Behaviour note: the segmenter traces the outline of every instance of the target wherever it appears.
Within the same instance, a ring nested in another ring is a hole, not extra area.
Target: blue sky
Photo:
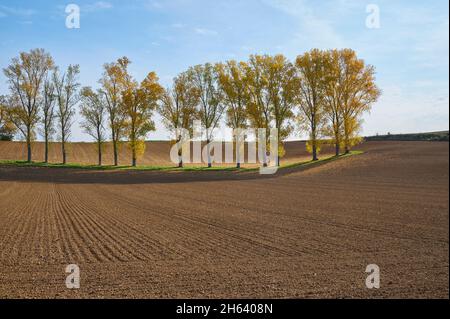
[[[81,65],[81,84],[95,87],[102,72],[102,65],[125,55],[133,62],[130,71],[140,80],[150,71],[156,71],[165,86],[169,85],[173,77],[191,65],[233,59],[244,60],[252,53],[284,54],[291,59],[312,48],[352,48],[368,63],[377,68],[377,82],[383,91],[383,96],[373,107],[371,114],[365,117],[363,135],[388,132],[397,133],[444,130],[449,128],[449,72],[448,0],[421,1],[401,0],[336,0],[324,1],[290,0],[159,0],[97,1],[93,0],[73,1],[44,1],[0,0],[0,68],[4,68],[21,51],[28,51],[33,48],[44,48],[50,52],[59,66],[64,67],[71,63]],[[81,7],[81,29],[67,29],[65,8],[71,2]],[[380,10],[380,29],[366,28],[367,4],[377,4]],[[165,139],[169,136],[156,117],[158,131],[150,134],[149,139]],[[75,124],[72,141],[90,140]],[[0,74],[0,94],[8,93],[5,77]]]

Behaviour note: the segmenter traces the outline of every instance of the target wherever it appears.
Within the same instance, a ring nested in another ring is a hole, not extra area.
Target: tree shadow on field
[[[258,171],[155,171],[99,171],[72,169],[28,167],[16,167],[0,166],[0,182],[22,182],[45,183],[74,184],[120,184],[118,185],[149,184],[184,183],[201,182],[222,181],[245,180],[274,178],[286,173],[284,172],[279,172],[273,175],[260,175]]]
[[[187,183],[200,182],[234,181],[257,180],[271,179],[276,178],[297,172],[324,165],[339,158],[332,158],[319,162],[309,162],[301,164],[296,164],[289,167],[280,168],[274,175],[261,175],[258,170],[226,171],[152,171],[124,170],[110,171],[74,169],[42,167],[26,167],[4,166],[0,165],[0,182],[21,182],[44,183],[71,184],[116,184],[120,185],[147,184]]]
[[[276,178],[295,172],[306,170],[312,167],[316,167],[327,163],[328,160],[318,163],[306,163],[299,165],[295,164],[291,167],[286,167],[279,169],[277,173],[273,175],[260,175],[258,169],[250,170],[246,169],[240,170],[195,170],[197,169],[183,171],[160,170],[147,170],[95,169],[52,167],[21,166],[9,165],[0,163],[0,182],[21,182],[44,183],[77,184],[121,184],[125,185],[142,184],[157,184],[207,182],[228,181],[262,180]],[[304,142],[288,142],[284,145],[289,156],[299,160],[310,156],[305,151],[306,147]],[[166,151],[167,143],[162,142],[160,143],[152,143],[151,147],[155,148],[157,144]]]

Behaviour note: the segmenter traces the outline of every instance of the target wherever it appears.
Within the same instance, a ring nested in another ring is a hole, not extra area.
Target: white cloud
[[[436,11],[435,7],[417,5],[410,7],[393,2],[380,3],[382,14],[382,28],[378,30],[367,30],[362,26],[365,20],[365,5],[355,1],[341,0],[336,4],[309,2],[302,0],[263,0],[267,4],[285,14],[287,18],[293,18],[293,38],[283,43],[284,54],[291,56],[314,47],[323,49],[349,47],[354,48],[367,62],[376,66],[380,78],[377,82],[383,91],[383,95],[373,107],[373,111],[365,117],[364,135],[389,132],[396,133],[421,132],[448,129],[448,102],[448,58],[449,52],[448,29],[449,22],[448,16]],[[356,27],[361,20],[361,28]]]
[[[113,5],[111,3],[103,1],[97,1],[97,2],[83,6],[82,5],[81,11],[88,12],[94,12],[104,10],[112,9],[113,7]]]
[[[319,18],[319,16],[312,7],[302,0],[263,0],[266,4],[286,14],[295,18],[298,22],[297,30],[293,31],[293,39],[289,45],[285,47],[291,47],[297,51],[298,51],[299,46],[308,49],[313,47],[324,48],[337,47],[335,48],[343,47],[343,41],[339,35],[335,30],[329,21]]]
[[[196,34],[207,36],[217,36],[218,34],[218,32],[217,31],[203,28],[195,28],[194,30]]]
[[[0,10],[4,11],[3,12],[2,14],[0,11],[0,16],[6,16],[7,14],[25,17],[28,17],[33,15],[37,12],[31,9],[26,9],[13,7],[3,6],[5,5],[0,5]]]
[[[380,101],[373,106],[371,113],[365,116],[364,135],[386,134],[387,132],[396,133],[410,133],[435,131],[448,129],[448,120],[449,114],[448,105],[449,101],[448,94],[448,89],[442,88],[431,87],[426,83],[416,83],[415,91],[411,93],[411,88],[403,88],[398,85],[385,86]]]
[[[244,45],[245,46],[241,46],[241,50],[247,52],[255,51],[255,48],[250,46]]]
[[[449,43],[449,20],[448,17],[443,22],[429,29],[418,41],[414,50],[412,61],[420,63],[419,65],[427,68],[444,69],[448,69]]]
[[[172,28],[181,29],[186,27],[186,25],[181,23],[175,23],[171,25]]]
[[[160,1],[150,0],[145,3],[145,7],[150,10],[155,9],[162,9],[164,7],[162,3]]]

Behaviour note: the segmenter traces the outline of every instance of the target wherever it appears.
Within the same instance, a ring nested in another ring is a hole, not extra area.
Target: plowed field
[[[273,176],[261,176],[256,173],[210,172],[91,171],[66,169],[0,167],[0,297],[54,298],[116,297],[139,298],[198,298],[207,297],[230,298],[333,298],[386,297],[449,298],[449,144],[437,142],[370,142],[359,147],[366,153],[315,166],[284,170]],[[65,287],[65,266],[76,263],[81,269],[81,289],[70,290]],[[365,285],[367,264],[377,264],[381,271],[381,289],[368,290]],[[9,150],[0,145],[0,158],[18,155],[12,151],[16,144],[8,143]],[[166,154],[161,150],[153,159],[158,162]],[[303,151],[292,157],[300,158]]]

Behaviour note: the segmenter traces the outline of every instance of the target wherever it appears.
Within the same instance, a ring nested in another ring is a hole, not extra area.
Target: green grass
[[[302,167],[316,164],[320,164],[328,162],[331,162],[339,159],[357,155],[360,155],[364,153],[363,151],[352,151],[349,153],[340,155],[339,157],[333,156],[322,158],[316,161],[312,161],[312,160],[284,165],[281,165],[280,168],[281,169],[293,168],[301,166]]]
[[[125,168],[125,166],[120,166],[116,167],[112,166],[107,166],[89,165],[73,163],[63,164],[51,163],[37,162],[17,161],[11,160],[6,161],[0,161],[1,165],[9,166],[24,167],[38,167],[51,168],[74,169],[79,169],[102,170],[112,170]]]
[[[80,164],[76,163],[61,164],[38,162],[34,162],[7,160],[0,160],[0,165],[6,166],[23,167],[48,168],[73,169],[95,170],[112,171],[130,170],[137,171],[182,171],[186,172],[207,171],[223,171],[250,172],[259,170],[259,167],[251,168],[244,168],[238,169],[235,167],[212,166],[211,168],[199,166],[188,166],[183,168],[166,166],[139,166],[135,167],[129,166],[120,166],[104,165],[104,166]],[[317,161],[306,161],[281,165],[278,169],[286,169],[290,168],[303,167],[316,164],[330,162],[339,159],[351,156],[363,154],[363,151],[352,151],[348,154],[345,154],[338,157],[333,156],[324,158]]]
[[[238,170],[234,167],[226,167],[214,166],[210,168],[206,167],[183,167],[183,168],[167,166],[138,166],[134,167],[121,165],[122,166],[105,165],[101,166],[97,165],[90,165],[74,163],[62,164],[53,163],[35,162],[20,161],[8,160],[0,160],[0,165],[6,166],[23,167],[46,168],[74,169],[95,170],[102,170],[106,171],[111,170],[117,171],[122,170],[151,171],[229,171]]]

